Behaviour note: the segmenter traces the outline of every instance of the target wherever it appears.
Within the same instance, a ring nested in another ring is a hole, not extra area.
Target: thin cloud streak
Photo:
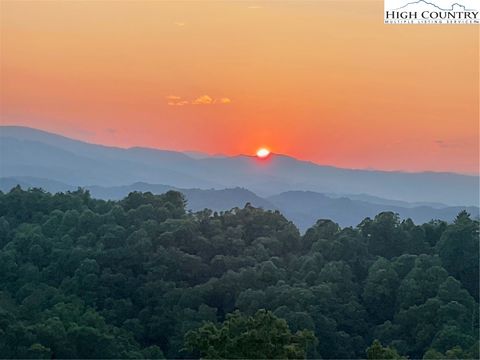
[[[222,104],[224,105],[229,104],[233,101],[228,97],[214,98],[208,95],[203,95],[196,98],[190,101],[186,100],[179,96],[173,95],[169,95],[165,97],[167,100],[167,105],[172,106],[196,105],[210,105]]]

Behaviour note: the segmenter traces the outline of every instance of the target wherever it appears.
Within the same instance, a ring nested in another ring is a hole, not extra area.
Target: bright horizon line
[[[126,147],[118,145],[108,145],[79,138],[72,137],[66,134],[29,126],[14,124],[1,124],[0,128],[19,128],[32,130],[41,132],[56,136],[62,137],[71,140],[104,147],[122,149],[128,150],[137,148],[162,151],[181,153],[192,158],[192,159],[197,160],[193,157],[189,156],[188,153],[197,153],[205,155],[211,158],[220,157],[229,158],[242,157],[257,158],[255,152],[263,146],[259,146],[250,154],[246,154],[240,153],[236,154],[210,153],[199,150],[175,150],[163,148],[138,145],[130,146]],[[270,150],[270,156],[276,156],[287,157],[299,161],[313,164],[317,166],[330,167],[347,170],[371,171],[391,173],[397,173],[420,174],[424,173],[447,174],[451,174],[467,176],[480,177],[480,173],[475,173],[447,171],[436,171],[432,170],[412,171],[399,169],[395,170],[389,170],[370,167],[365,168],[343,167],[331,164],[325,164],[316,162],[309,159],[304,159],[281,153]]]

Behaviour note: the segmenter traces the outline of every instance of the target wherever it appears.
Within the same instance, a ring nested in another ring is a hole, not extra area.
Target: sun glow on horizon
[[[261,148],[257,150],[256,155],[259,158],[263,159],[269,156],[271,151],[266,148]]]
[[[477,174],[479,166],[478,83],[478,29],[474,26],[426,27],[404,26],[400,32],[378,20],[384,10],[382,1],[262,1],[258,3],[238,1],[66,1],[0,1],[0,105],[0,124],[32,127],[103,145],[129,148],[137,146],[173,150],[195,149],[208,154],[247,155],[264,164],[279,154],[344,168],[372,168],[390,171],[401,169],[414,172],[433,171]],[[264,158],[256,154],[261,147],[273,152]]]

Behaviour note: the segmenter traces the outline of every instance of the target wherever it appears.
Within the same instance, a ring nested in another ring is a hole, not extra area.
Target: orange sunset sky
[[[479,153],[479,26],[472,25],[383,25],[383,1],[346,1],[276,2],[219,1],[215,2],[185,1],[6,1],[1,2],[1,122],[5,125],[25,125],[92,142],[124,147],[141,146],[178,150],[196,150],[210,153],[253,154],[261,146],[267,146],[274,152],[339,167],[416,171],[427,170],[478,173]]]

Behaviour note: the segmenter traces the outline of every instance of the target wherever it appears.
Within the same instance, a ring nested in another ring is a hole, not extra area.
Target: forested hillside
[[[0,355],[7,358],[223,358],[304,357],[315,358],[478,358],[479,223],[462,211],[451,225],[439,220],[417,226],[411,220],[400,221],[394,213],[380,213],[373,219],[367,218],[354,228],[341,228],[332,221],[320,220],[301,237],[296,227],[279,213],[247,206],[220,213],[207,210],[193,214],[185,212],[185,201],[180,193],[171,191],[161,195],[133,192],[121,201],[96,200],[83,190],[52,195],[37,189],[25,191],[17,187],[8,193],[0,193]]]

